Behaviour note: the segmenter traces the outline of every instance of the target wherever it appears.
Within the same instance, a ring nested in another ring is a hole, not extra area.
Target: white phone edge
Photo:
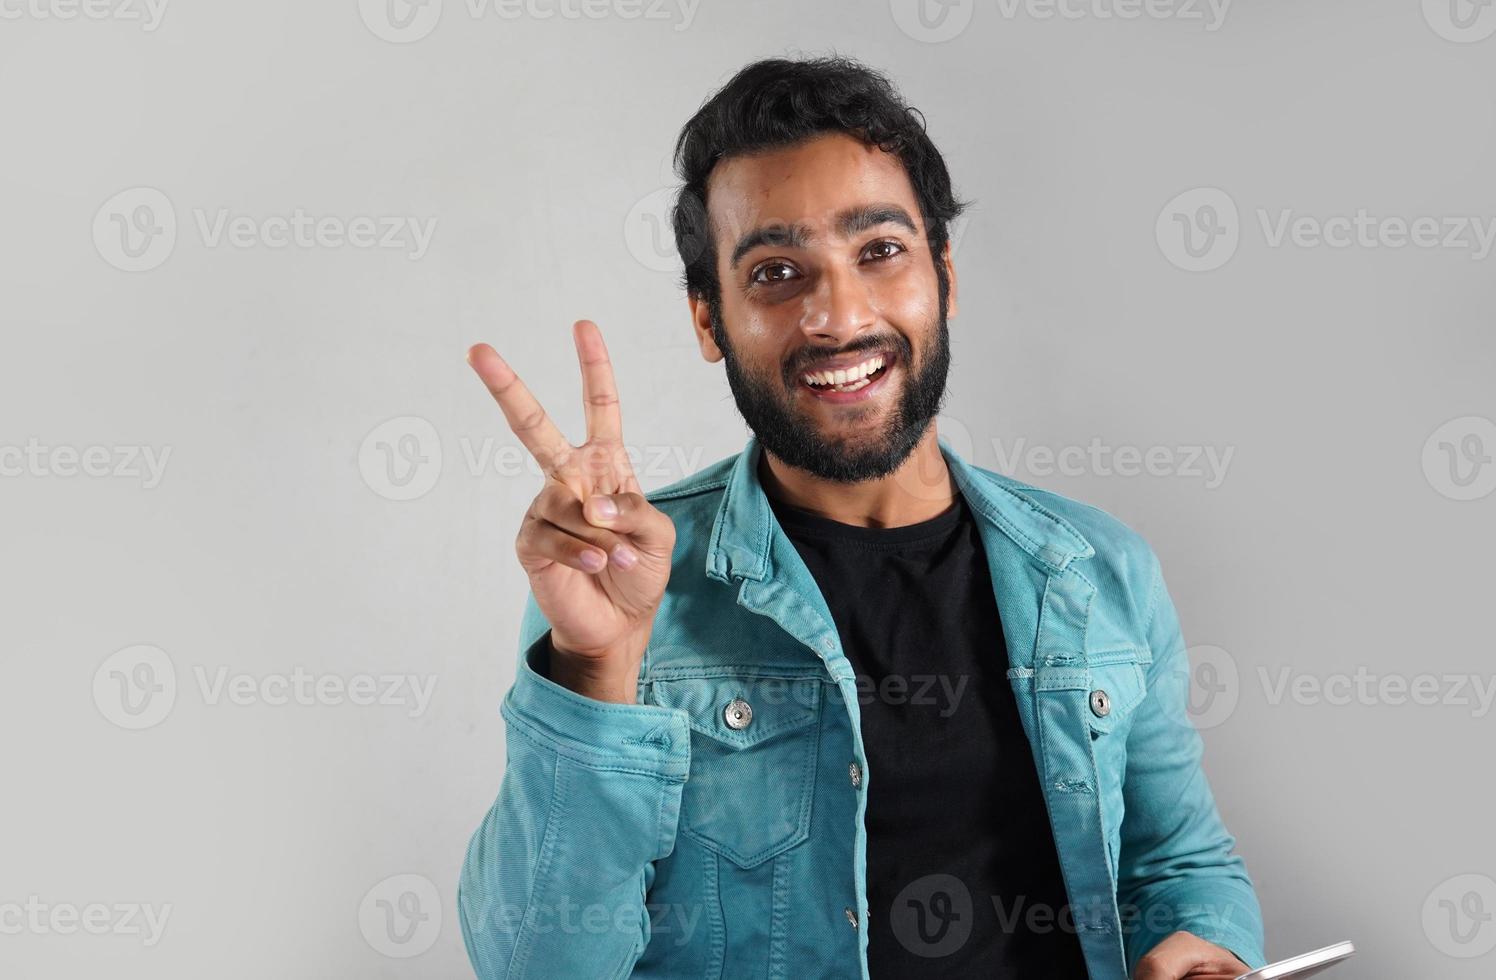
[[[1356,951],[1353,942],[1345,941],[1270,964],[1257,970],[1242,975],[1235,980],[1288,980],[1299,975],[1304,970],[1324,968],[1349,958]]]

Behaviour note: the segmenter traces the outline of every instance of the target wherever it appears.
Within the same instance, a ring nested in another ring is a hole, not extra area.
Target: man
[[[707,362],[722,361],[739,410],[754,434],[744,452],[644,497],[624,454],[619,401],[603,339],[590,320],[575,325],[589,435],[571,446],[506,362],[482,344],[468,358],[547,477],[524,519],[515,548],[531,584],[516,682],[504,701],[509,766],[495,804],[471,841],[458,891],[464,940],[480,978],[817,977],[1229,978],[1264,963],[1259,905],[1200,770],[1201,742],[1187,718],[1188,670],[1177,617],[1149,546],[1106,513],[969,465],[938,438],[932,422],[944,397],[957,288],[947,229],[962,207],[922,122],[882,76],[846,59],[759,62],[742,70],[685,125],[675,155],[684,185],[673,217],[695,334]]]

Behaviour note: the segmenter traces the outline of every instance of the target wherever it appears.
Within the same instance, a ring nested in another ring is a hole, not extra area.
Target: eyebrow
[[[911,233],[918,233],[912,218],[903,207],[890,203],[878,203],[852,207],[838,213],[834,221],[834,229],[840,236],[849,237],[886,223],[899,225]],[[763,245],[791,248],[806,248],[814,237],[810,228],[802,224],[774,224],[753,229],[742,236],[733,249],[729,267],[734,269],[749,251]]]

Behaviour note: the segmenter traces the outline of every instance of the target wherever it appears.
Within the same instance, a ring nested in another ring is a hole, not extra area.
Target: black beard
[[[882,437],[869,444],[848,445],[846,440],[825,440],[812,420],[793,410],[786,392],[801,384],[797,375],[784,368],[778,378],[759,376],[745,369],[728,342],[718,303],[711,303],[710,317],[716,343],[723,353],[728,381],[739,412],[764,449],[785,463],[823,480],[851,484],[882,478],[896,471],[909,457],[939,411],[945,397],[950,358],[948,327],[943,308],[938,321],[934,342],[916,371],[910,341],[900,333],[893,338],[898,347],[898,362],[906,371],[906,383],[896,410],[885,423]],[[855,346],[838,353],[850,353],[861,349]]]

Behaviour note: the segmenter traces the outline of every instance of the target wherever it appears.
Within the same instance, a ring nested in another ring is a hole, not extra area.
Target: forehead
[[[708,182],[708,210],[714,234],[719,241],[732,239],[749,230],[768,224],[799,224],[814,229],[824,229],[840,211],[869,202],[898,203],[917,223],[920,219],[917,199],[900,158],[843,133],[824,134],[797,145],[723,160],[713,171]]]

